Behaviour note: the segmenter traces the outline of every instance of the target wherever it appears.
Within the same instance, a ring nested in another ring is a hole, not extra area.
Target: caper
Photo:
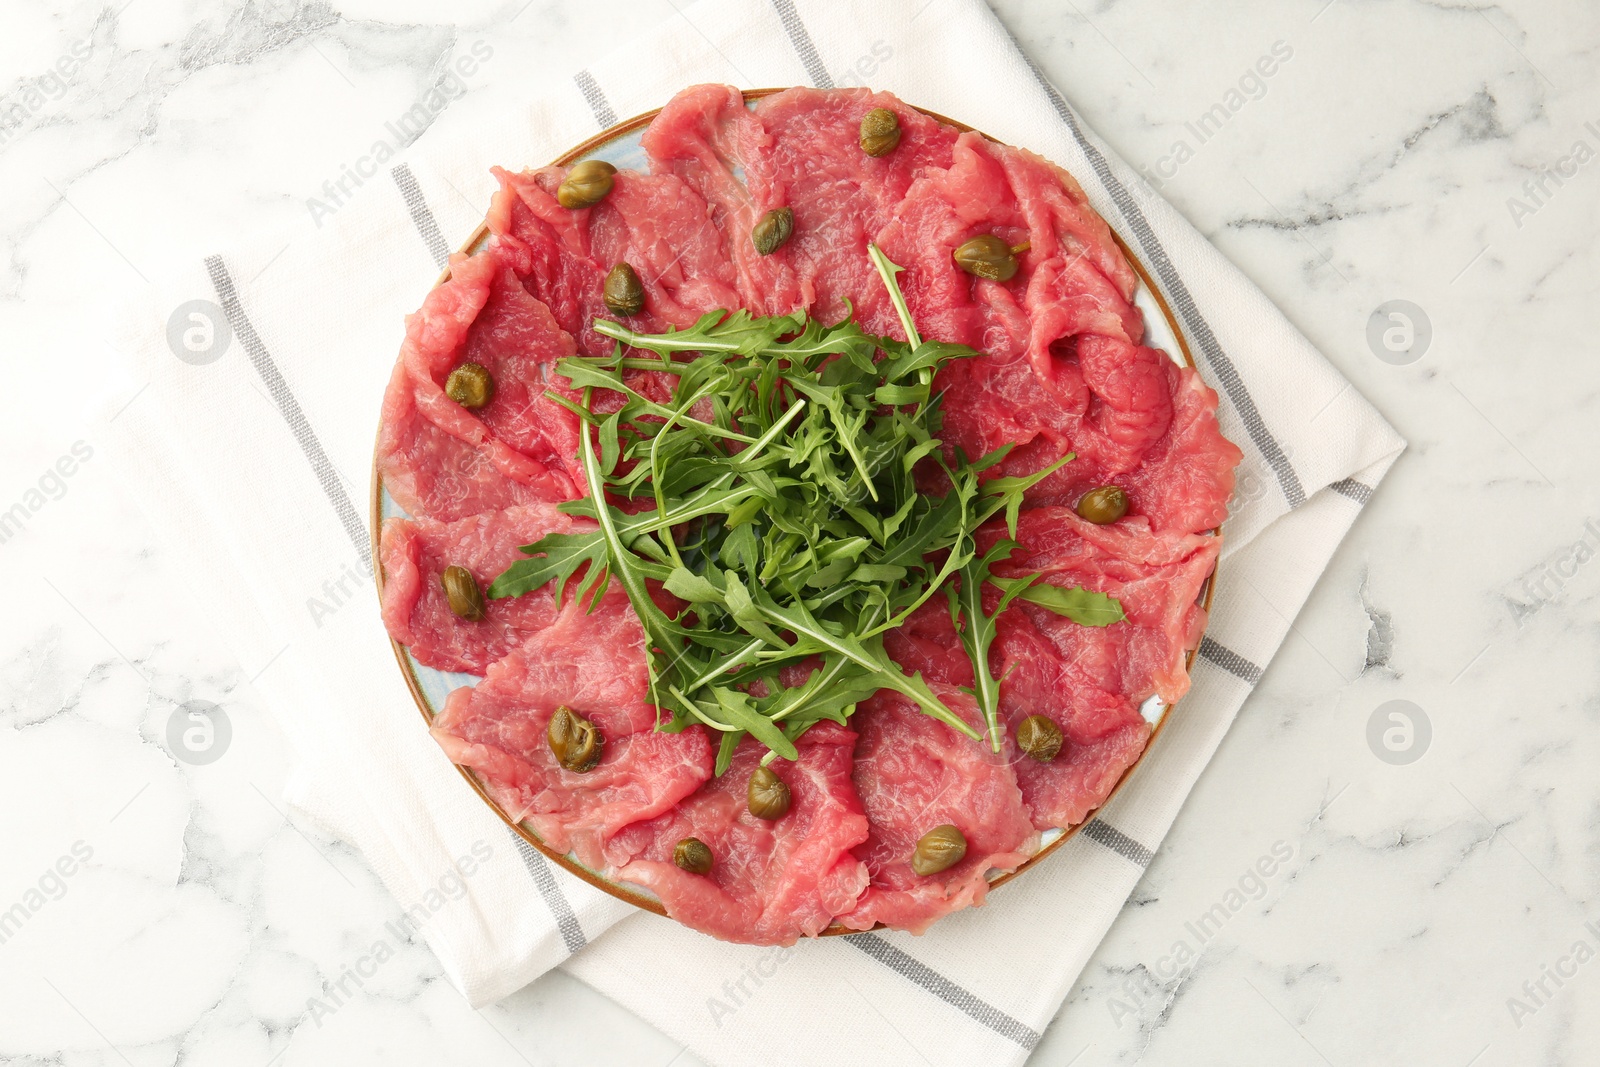
[[[863,118],[860,127],[859,142],[862,149],[868,156],[879,157],[884,156],[897,146],[901,138],[901,131],[897,115],[892,110],[881,108],[870,110]]]
[[[551,719],[547,729],[548,743],[557,761],[564,769],[577,773],[585,773],[593,769],[600,760],[603,740],[595,725],[564,706],[559,706]]]
[[[975,237],[965,242],[954,251],[953,257],[957,265],[966,272],[980,278],[1004,282],[1014,277],[1020,266],[1016,253],[1004,240],[992,233]]]
[[[747,790],[749,812],[757,818],[769,821],[779,820],[788,812],[791,804],[791,790],[769,767],[759,767],[752,773]]]
[[[673,861],[679,868],[692,874],[703,875],[709,874],[714,864],[714,857],[709,847],[697,838],[689,837],[679,841],[674,848]]]
[[[793,210],[789,207],[781,207],[766,212],[752,229],[752,240],[758,253],[764,256],[771,254],[788,242],[793,232]]]
[[[446,566],[441,575],[441,584],[446,594],[450,609],[458,617],[472,621],[482,621],[486,616],[486,608],[480,588],[469,570],[459,565]]]
[[[1077,507],[1077,513],[1088,522],[1099,525],[1104,525],[1116,522],[1126,514],[1129,502],[1124,490],[1115,486],[1106,486],[1089,491],[1081,498]]]
[[[572,209],[589,207],[604,199],[612,190],[616,168],[609,163],[599,160],[587,160],[573,166],[557,189],[557,199],[562,207]]]
[[[633,268],[625,262],[620,262],[613,267],[605,279],[603,289],[603,302],[615,314],[626,316],[638,315],[644,308],[645,295],[642,283]]]
[[[1042,715],[1034,715],[1026,718],[1016,726],[1015,736],[1018,747],[1027,755],[1041,762],[1052,762],[1060,752],[1063,742],[1063,732],[1053,720]]]
[[[960,862],[966,854],[967,844],[964,834],[955,825],[945,824],[928,831],[919,840],[910,862],[914,873],[920,876],[927,876],[941,872]]]
[[[461,364],[452,370],[446,380],[444,391],[449,398],[465,408],[472,409],[482,408],[492,399],[495,389],[493,377],[487,369],[478,364],[469,362]]]

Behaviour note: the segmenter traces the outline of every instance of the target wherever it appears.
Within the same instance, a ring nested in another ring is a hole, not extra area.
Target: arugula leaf
[[[758,591],[757,608],[770,620],[784,626],[796,634],[803,648],[808,641],[813,651],[833,653],[877,674],[880,687],[894,689],[916,702],[922,711],[975,738],[976,732],[940,700],[918,674],[907,677],[884,651],[880,636],[863,640],[852,635],[835,632],[812,615],[801,600],[787,606],[780,606]]]
[[[770,718],[758,712],[751,697],[746,693],[726,687],[712,687],[720,719],[754,736],[774,752],[786,759],[793,760],[798,758],[798,753],[793,743]]]
[[[587,565],[588,571],[577,589],[579,600],[608,576],[609,557],[604,539],[592,534],[551,534],[530,546],[525,546],[520,550],[533,558],[516,561],[494,580],[487,591],[489,598],[516,597],[555,581],[556,604],[561,604],[566,583],[580,567]],[[595,601],[604,595],[604,588],[599,588]]]
[[[951,359],[976,357],[981,354],[968,346],[934,341],[923,342],[904,354],[886,361],[878,370],[886,382],[896,383],[914,373],[938,368]]]
[[[661,625],[664,616],[649,595],[641,568],[635,563],[631,567],[632,557],[618,535],[612,509],[600,501],[595,513],[608,552],[609,561],[643,626],[647,639],[667,648],[671,646],[671,637]],[[604,486],[604,480],[588,429],[580,429],[580,459],[587,483],[592,486]],[[656,679],[652,673],[651,684],[654,691]],[[586,390],[585,403],[590,398]]]
[[[739,744],[746,735],[745,731],[737,730],[721,734],[718,750],[714,767],[714,776],[719,777],[725,773],[731,765],[732,758]]]
[[[988,653],[996,634],[996,620],[1015,597],[1024,593],[1032,579],[1018,581],[1005,591],[993,613],[985,613],[982,604],[982,586],[989,579],[991,564],[1009,557],[1017,547],[1016,542],[1002,539],[981,557],[970,560],[962,569],[959,587],[948,587],[952,620],[973,665],[976,685],[967,691],[973,695],[983,716],[989,741],[994,752],[999,753],[1002,747],[1003,728],[999,720],[999,680],[989,670]]]
[[[682,351],[723,352],[749,356],[774,343],[778,337],[804,328],[806,321],[802,314],[758,319],[743,309],[734,312],[708,311],[692,327],[670,330],[665,334],[645,337],[611,320],[596,319],[593,326],[596,332],[631,346],[666,354]]]
[[[921,345],[921,338],[897,281],[897,275],[906,269],[893,263],[876,244],[868,242],[868,253],[889,291],[892,303],[896,310],[907,338],[907,342],[915,349]]]
[[[693,572],[681,566],[674,569],[663,583],[664,589],[676,596],[690,602],[697,601],[726,604],[726,593],[714,584],[710,576],[716,574],[715,570],[710,570],[703,574]]]
[[[874,355],[884,340],[867,333],[847,317],[844,321],[828,328],[816,320],[808,320],[801,332],[790,339],[766,346],[761,354],[797,362],[808,362],[831,355],[842,355],[847,361],[865,374],[876,374]]]
[[[754,598],[737,575],[730,571],[727,575],[727,607],[732,618],[742,629],[763,639],[772,647],[787,648],[787,642],[769,626]]]
[[[835,653],[824,656],[823,665],[813,672],[800,686],[782,689],[758,701],[759,709],[775,721],[784,723],[786,731],[807,726],[826,719],[843,724],[857,702],[873,695],[881,686],[876,672],[862,667],[846,657]]]
[[[1067,453],[1061,459],[1031,475],[1000,477],[991,480],[984,485],[985,504],[981,512],[982,522],[1003,508],[1009,537],[1015,539],[1021,503],[1025,492],[1076,458],[1075,453]],[[1003,449],[1008,452],[1011,446],[1006,445]],[[992,453],[984,460],[988,460],[996,454]]]
[[[1118,600],[1106,594],[1075,587],[1065,587],[1042,583],[1033,584],[1033,580],[1009,579],[990,576],[989,581],[1004,591],[1052,611],[1082,625],[1094,627],[1105,627],[1127,619]]]

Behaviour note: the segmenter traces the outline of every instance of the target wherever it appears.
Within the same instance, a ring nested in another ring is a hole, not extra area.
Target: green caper
[[[486,608],[480,588],[469,570],[462,566],[452,565],[446,567],[441,575],[441,584],[446,594],[450,609],[458,617],[472,621],[483,621],[486,616]]]
[[[764,256],[771,254],[788,242],[793,232],[793,210],[789,207],[781,207],[766,212],[752,229],[752,240],[758,253]]]
[[[779,820],[788,812],[791,804],[791,790],[769,767],[759,767],[752,773],[747,790],[749,812],[757,818],[769,821]]]
[[[927,876],[941,872],[960,862],[966,854],[967,844],[964,834],[955,825],[945,824],[928,831],[919,840],[910,862],[914,873],[920,876]]]
[[[603,740],[595,725],[564,706],[559,706],[551,719],[547,729],[548,744],[557,761],[564,769],[577,773],[585,773],[593,769],[600,760]]]
[[[612,190],[616,168],[609,163],[599,160],[586,160],[573,166],[558,187],[557,199],[562,207],[572,209],[589,207],[604,199]]]
[[[1018,271],[1020,264],[1015,251],[1002,239],[992,233],[975,237],[965,242],[954,251],[953,257],[957,265],[966,272],[977,277],[1002,282],[1010,280]]]
[[[1129,502],[1124,490],[1115,486],[1106,486],[1089,491],[1081,498],[1076,509],[1080,517],[1093,524],[1104,525],[1116,522],[1126,514]]]
[[[1027,755],[1041,762],[1054,761],[1063,746],[1063,732],[1052,719],[1042,715],[1034,715],[1026,718],[1016,726],[1015,736],[1018,747]]]
[[[673,861],[679,868],[692,874],[703,875],[709,874],[714,864],[714,857],[709,847],[697,838],[689,837],[679,841],[674,848]]]
[[[642,283],[633,268],[625,262],[620,262],[613,267],[605,279],[603,289],[603,300],[606,307],[616,314],[623,316],[638,315],[644,309],[645,295]]]
[[[863,118],[860,127],[859,142],[862,149],[868,156],[879,157],[884,156],[897,146],[901,138],[901,131],[897,115],[892,110],[881,108],[870,110]]]
[[[461,364],[452,370],[446,380],[444,390],[449,398],[465,408],[472,409],[482,408],[492,399],[495,389],[493,377],[487,369],[478,364],[469,362]]]

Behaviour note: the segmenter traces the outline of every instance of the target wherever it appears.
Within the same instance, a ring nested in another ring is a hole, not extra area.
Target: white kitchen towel
[[[979,0],[703,0],[604,59],[510,99],[507,91],[460,93],[471,68],[493,58],[487,42],[465,45],[420,107],[429,118],[452,93],[459,97],[426,135],[397,155],[388,137],[350,166],[313,206],[316,232],[220,250],[171,287],[170,300],[138,309],[120,332],[134,385],[108,418],[105,432],[124,477],[192,576],[191,586],[298,750],[288,799],[296,811],[359,847],[406,913],[391,936],[425,938],[471,1004],[489,1003],[559,964],[720,1065],[766,1061],[779,1048],[786,1063],[1009,1064],[1025,1058],[1109,926],[1336,547],[1405,443],[1261,293],[1094,136]],[[871,84],[1063,164],[1151,271],[1191,342],[1204,377],[1220,391],[1223,430],[1245,450],[1210,627],[1195,665],[1193,688],[1122,793],[1058,854],[996,893],[989,906],[953,916],[919,939],[895,933],[830,938],[781,950],[727,946],[622,904],[558,869],[515,837],[465,785],[424,730],[380,624],[371,575],[370,475],[380,398],[401,341],[403,316],[417,307],[447,253],[479,223],[493,187],[489,165],[541,165],[618,120],[660,105],[683,86],[712,80],[747,86]],[[328,974],[328,1006],[336,1006],[342,974]],[[982,82],[951,75],[979,66]]]

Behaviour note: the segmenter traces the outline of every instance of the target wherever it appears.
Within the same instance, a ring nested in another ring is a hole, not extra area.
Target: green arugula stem
[[[748,466],[774,441],[780,436],[789,424],[807,405],[806,399],[802,397],[796,400],[774,425],[745,450],[737,455],[737,461],[742,465]]]
[[[893,263],[877,245],[869,242],[868,247],[868,254],[884,283],[899,317],[909,343],[913,350],[921,347],[922,341],[920,334],[916,327],[903,294],[897,282],[897,275],[905,269]]]

